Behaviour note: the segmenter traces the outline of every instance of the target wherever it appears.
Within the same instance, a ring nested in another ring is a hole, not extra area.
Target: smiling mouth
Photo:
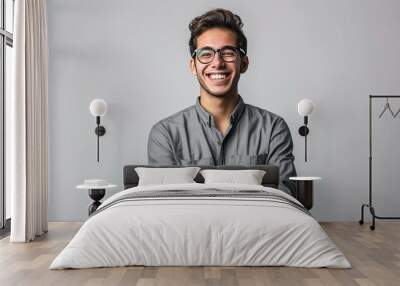
[[[221,82],[225,80],[229,77],[230,73],[224,72],[221,72],[217,73],[207,73],[206,76],[208,79],[214,82]]]

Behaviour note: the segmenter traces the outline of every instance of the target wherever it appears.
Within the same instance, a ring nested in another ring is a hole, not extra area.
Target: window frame
[[[0,33],[0,60],[1,64],[0,69],[0,236],[5,232],[9,232],[10,224],[10,219],[6,219],[6,201],[5,178],[5,132],[6,124],[5,123],[6,85],[6,49],[7,46],[13,48],[13,34],[6,30],[6,20],[7,15],[6,10],[6,0],[0,0],[1,10]],[[12,13],[13,13],[12,17],[14,17],[15,0],[11,0],[13,6]]]

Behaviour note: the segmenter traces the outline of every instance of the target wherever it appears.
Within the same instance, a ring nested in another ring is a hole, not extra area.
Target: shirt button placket
[[[217,142],[220,147],[219,150],[219,157],[218,164],[220,165],[224,165],[224,154],[223,141],[222,143],[219,139]]]

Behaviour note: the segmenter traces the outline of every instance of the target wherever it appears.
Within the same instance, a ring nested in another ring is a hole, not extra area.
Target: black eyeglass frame
[[[205,64],[212,62],[214,60],[216,52],[217,53],[219,53],[221,58],[224,62],[235,62],[237,58],[237,57],[232,61],[227,61],[221,57],[220,51],[225,49],[228,48],[234,50],[239,53],[239,56],[244,56],[246,55],[246,51],[241,48],[233,46],[225,46],[221,48],[217,49],[212,48],[207,46],[208,47],[197,48],[192,54],[192,58],[196,57],[200,63]],[[198,57],[198,52],[205,49],[214,51],[214,54],[212,58],[209,62],[205,63],[202,62]]]

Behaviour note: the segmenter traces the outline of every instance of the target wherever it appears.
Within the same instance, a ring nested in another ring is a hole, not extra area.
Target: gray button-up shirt
[[[280,189],[290,194],[295,194],[295,183],[287,179],[291,176],[296,176],[296,171],[294,166],[293,145],[290,131],[284,119],[275,114],[261,108],[244,103],[241,96],[237,105],[230,116],[230,125],[227,130],[225,136],[217,129],[212,115],[201,106],[199,98],[195,104],[160,121],[153,126],[150,133],[148,143],[148,160],[150,165],[243,165],[247,166],[258,165],[278,165],[280,170]]]

